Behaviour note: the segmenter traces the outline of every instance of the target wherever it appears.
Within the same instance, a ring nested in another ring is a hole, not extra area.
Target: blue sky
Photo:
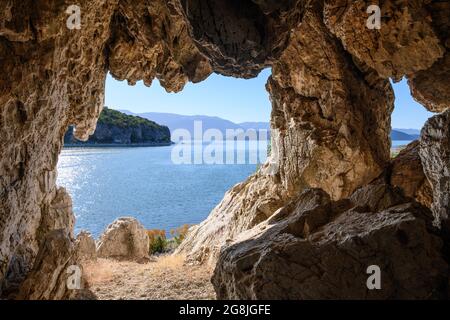
[[[257,78],[249,80],[231,78],[213,74],[206,80],[198,84],[189,83],[182,92],[174,94],[165,92],[156,79],[150,88],[145,87],[141,81],[135,86],[128,86],[126,82],[119,82],[108,76],[106,84],[106,105],[115,109],[125,109],[136,113],[153,112],[159,112],[174,113],[186,115],[200,115],[217,116],[238,123],[242,122],[269,121],[271,108],[268,92],[264,88],[271,69],[266,69]],[[420,129],[424,123],[432,114],[427,112],[422,106],[414,101],[405,80],[394,85],[396,96],[396,107],[392,118],[393,128]]]

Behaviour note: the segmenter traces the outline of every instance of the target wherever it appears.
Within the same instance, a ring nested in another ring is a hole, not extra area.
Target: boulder
[[[78,235],[75,242],[76,250],[78,257],[80,261],[89,261],[96,260],[97,256],[96,248],[96,244],[94,239],[90,233],[85,231],[81,231]]]
[[[403,191],[405,195],[414,199],[430,209],[434,198],[433,197],[432,189],[430,184],[424,173],[422,162],[419,155],[419,150],[420,148],[419,141],[414,141],[399,153],[397,157],[393,160],[390,169],[390,179],[389,183],[394,186],[400,187]]]
[[[219,299],[424,299],[448,297],[448,266],[443,256],[442,243],[431,223],[431,214],[428,209],[405,198],[399,190],[386,185],[372,185],[359,190],[348,200],[332,201],[324,191],[316,189],[307,190],[286,206],[278,211],[267,221],[242,234],[232,243],[221,251],[212,281]],[[373,266],[379,267],[381,288],[372,290],[367,285]]]
[[[20,299],[39,300],[83,299],[88,296],[87,284],[82,276],[83,270],[77,259],[75,248],[73,241],[64,229],[51,231],[45,238],[40,248],[32,269],[28,274],[21,286],[18,295],[12,298]],[[78,272],[79,276],[78,282],[79,286],[71,288],[68,284],[73,282],[70,277],[76,276],[75,272]]]
[[[101,236],[97,244],[97,256],[103,258],[113,258],[123,260],[141,260],[149,258],[149,239],[146,230],[135,218],[128,217],[124,217],[118,219],[108,226],[107,228]]]

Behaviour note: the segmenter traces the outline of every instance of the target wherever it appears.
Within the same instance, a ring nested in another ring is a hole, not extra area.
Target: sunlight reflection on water
[[[202,221],[223,197],[226,191],[255,172],[256,164],[230,165],[174,165],[170,159],[172,147],[151,147],[149,148],[74,148],[64,149],[58,162],[58,185],[65,187],[72,196],[76,221],[75,231],[87,230],[98,236],[110,222],[121,216],[133,216],[143,223],[146,228],[172,229],[186,223],[194,224]]]

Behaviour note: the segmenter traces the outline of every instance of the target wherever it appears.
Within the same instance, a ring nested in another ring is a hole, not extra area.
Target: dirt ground
[[[185,265],[183,256],[169,255],[154,258],[154,261],[143,264],[132,262],[121,262],[113,260],[99,259],[95,262],[90,262],[84,266],[84,271],[92,293],[100,300],[171,300],[178,299],[183,300],[198,299],[202,300],[211,299],[215,299],[215,293],[212,285],[210,281],[212,271],[204,266]]]

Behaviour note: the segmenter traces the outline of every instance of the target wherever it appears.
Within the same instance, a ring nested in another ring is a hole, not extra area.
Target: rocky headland
[[[111,109],[105,107],[100,115],[95,132],[91,135],[87,141],[80,141],[74,137],[74,127],[70,126],[64,137],[64,144],[66,147],[71,146],[143,146],[162,146],[171,144],[171,133],[167,126],[162,126],[152,121],[137,116],[127,115],[121,112]]]

